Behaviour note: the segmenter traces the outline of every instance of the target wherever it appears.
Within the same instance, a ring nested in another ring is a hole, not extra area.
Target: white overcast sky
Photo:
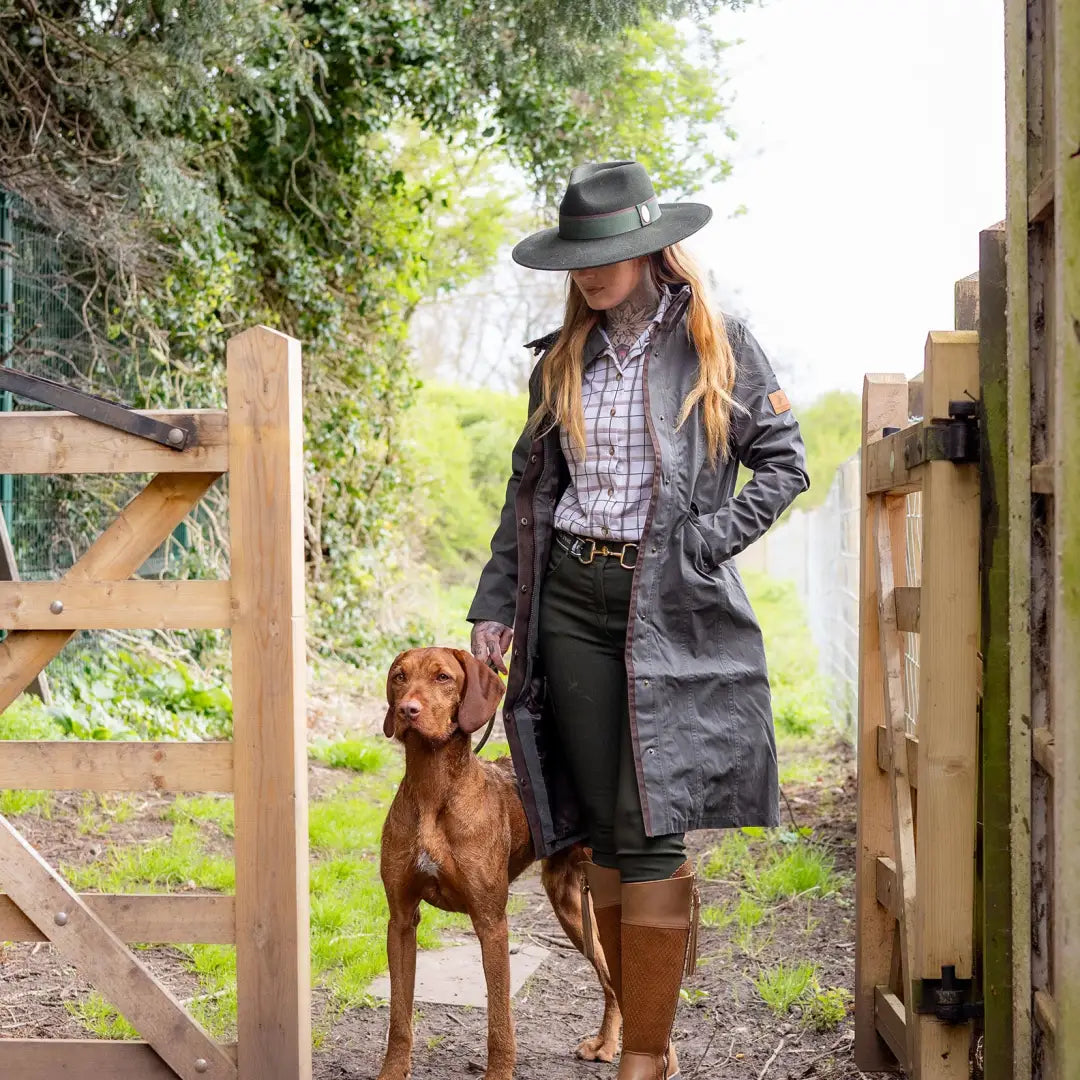
[[[714,206],[714,220],[690,244],[713,270],[789,383],[792,396],[803,402],[829,388],[859,390],[866,370],[918,372],[927,331],[952,328],[953,281],[978,269],[978,232],[1004,217],[1005,191],[1002,0],[768,0],[762,7],[717,15],[723,36],[743,42],[726,53],[734,100],[728,117],[740,136],[732,151],[734,173],[729,180],[696,196]],[[749,209],[745,217],[730,216],[741,203]]]
[[[714,207],[714,221],[687,243],[719,278],[722,301],[748,320],[797,406],[832,388],[859,391],[866,371],[919,372],[927,332],[953,326],[953,283],[977,269],[979,232],[1005,217],[1003,0],[766,0],[759,6],[716,14],[722,37],[739,42],[724,54],[732,105],[727,116],[739,139],[721,145],[734,164],[732,177],[692,196]],[[538,272],[514,266],[506,249],[492,273],[458,294],[421,310],[412,327],[414,345],[437,371],[450,353],[475,359],[442,372],[444,377],[522,388],[533,359],[519,343],[558,324],[561,303],[542,293]]]

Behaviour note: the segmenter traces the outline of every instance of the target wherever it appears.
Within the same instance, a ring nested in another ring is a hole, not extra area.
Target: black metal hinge
[[[957,463],[976,463],[979,459],[978,403],[970,400],[949,401],[949,415],[947,419],[925,419],[904,441],[903,453],[905,465],[909,470],[928,461],[948,460]]]
[[[960,1024],[969,1020],[982,1017],[984,1011],[983,1002],[973,1000],[974,992],[973,980],[955,978],[955,965],[943,965],[941,979],[917,979],[913,981],[914,996],[916,1000],[915,1011],[920,1014],[933,1015],[945,1024]]]

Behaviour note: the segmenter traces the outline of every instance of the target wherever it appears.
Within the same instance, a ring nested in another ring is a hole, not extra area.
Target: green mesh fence
[[[0,189],[0,353],[3,363],[121,401],[134,398],[134,372],[126,378],[115,347],[104,352],[101,319],[91,302],[96,277],[80,258],[79,248],[36,216],[31,208],[17,197]],[[145,476],[88,477],[25,475],[0,477],[0,502],[21,578],[28,580],[51,579],[63,574],[149,478]],[[140,576],[166,577],[183,558],[187,529],[182,525],[141,568]],[[0,396],[0,410],[30,410],[39,406],[6,393]],[[48,669],[53,678],[62,677],[64,653]],[[90,644],[86,635],[79,635],[64,652]]]

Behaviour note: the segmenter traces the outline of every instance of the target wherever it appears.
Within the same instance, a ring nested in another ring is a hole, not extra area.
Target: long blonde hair
[[[687,284],[691,288],[687,321],[688,333],[699,360],[698,379],[684,400],[676,425],[680,428],[701,401],[710,465],[728,458],[728,441],[736,366],[722,314],[710,304],[701,272],[690,255],[677,243],[649,256],[649,270],[656,286]],[[600,319],[569,275],[563,326],[555,343],[542,362],[540,404],[529,419],[534,434],[554,424],[562,427],[580,453],[585,454],[585,432],[582,402],[582,381],[585,341]]]

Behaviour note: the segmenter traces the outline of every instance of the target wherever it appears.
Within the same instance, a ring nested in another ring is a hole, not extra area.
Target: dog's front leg
[[[402,905],[392,903],[387,935],[387,951],[391,990],[389,1031],[386,1053],[378,1080],[405,1080],[410,1076],[412,1043],[412,1014],[414,998],[417,941],[416,930],[420,917],[418,904]]]
[[[505,900],[497,915],[483,916],[473,914],[473,925],[480,941],[487,991],[488,1029],[488,1050],[485,1080],[512,1080],[516,1051],[514,1032],[510,1008],[510,966]]]

